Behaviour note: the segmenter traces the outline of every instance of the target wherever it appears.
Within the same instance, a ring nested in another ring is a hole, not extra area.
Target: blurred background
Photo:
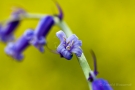
[[[135,90],[135,71],[134,73],[135,65],[135,6],[135,0],[66,0],[68,1],[62,0],[57,0],[63,10],[64,14],[64,19],[67,23],[73,32],[84,42],[82,47],[85,55],[92,69],[93,69],[93,63],[91,55],[89,51],[92,48],[97,57],[98,70],[99,72],[98,78],[102,78],[106,79],[115,90]],[[4,52],[4,48],[6,45],[1,42],[0,45],[0,90],[88,90],[88,86],[82,71],[77,60],[75,56],[72,60],[69,61],[62,58],[58,55],[51,53],[47,48],[45,53],[41,54],[38,50],[31,46],[24,51],[25,58],[22,62],[18,62],[7,56]],[[52,0],[0,0],[0,21],[10,16],[12,6],[18,6],[22,7],[29,12],[33,13],[50,14],[58,13],[57,9],[55,5]],[[23,20],[20,25],[17,29],[15,33],[17,38],[21,36],[24,31],[28,28],[35,28],[39,20]],[[56,49],[59,42],[55,34],[61,28],[54,26],[51,31],[47,38],[48,46],[52,49]]]

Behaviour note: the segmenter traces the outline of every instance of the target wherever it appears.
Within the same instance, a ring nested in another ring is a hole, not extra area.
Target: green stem
[[[89,89],[92,90],[91,84],[88,80],[90,71],[91,71],[90,67],[83,53],[82,53],[81,57],[77,57],[79,63],[82,69],[86,79],[88,83]],[[68,26],[64,21],[62,21],[58,23],[58,27],[59,25],[63,31],[64,31],[67,36],[68,37],[72,35],[73,34],[71,30]]]
[[[91,84],[92,83],[88,81],[89,75],[89,74],[91,71],[90,67],[83,53],[82,53],[81,57],[77,57],[79,63],[82,69],[86,79],[88,83],[89,89],[92,90]],[[38,20],[42,18],[42,17],[47,15],[43,14],[35,14],[27,13],[24,17],[17,19],[15,19],[11,18],[11,17],[5,20],[2,21],[5,22],[13,20],[12,21],[18,20],[31,19],[38,19]],[[73,34],[71,30],[68,26],[64,21],[58,21],[60,20],[56,17],[54,17],[55,22],[65,33],[68,37],[72,35]]]
[[[43,14],[31,13],[26,13],[26,14],[19,18],[8,17],[8,18],[0,21],[2,23],[6,23],[10,21],[22,20],[29,19],[34,19],[38,20],[45,16],[47,16],[47,14]]]

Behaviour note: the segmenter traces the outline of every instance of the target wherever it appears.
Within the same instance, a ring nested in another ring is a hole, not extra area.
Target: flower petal
[[[73,46],[82,46],[82,41],[80,40],[76,40],[78,41],[74,42]]]
[[[62,31],[58,31],[56,34],[56,35],[60,40],[61,42],[64,41],[64,37],[66,40],[66,36],[64,32]]]
[[[61,50],[66,48],[61,44],[57,47],[57,52],[60,53],[61,53]]]
[[[82,53],[82,49],[79,47],[73,47],[73,49],[71,49],[71,52],[74,53],[79,57],[81,57]]]
[[[114,90],[112,88],[106,80],[102,79],[97,79],[93,81],[92,84],[93,90]]]
[[[78,37],[74,34],[72,35],[69,37],[68,37],[66,41],[67,43],[72,41],[76,42],[78,39]]]
[[[68,60],[70,60],[72,57],[73,56],[72,53],[71,53],[65,49],[65,47],[61,44],[60,44],[57,49],[57,51],[60,55]]]
[[[73,57],[72,53],[71,53],[66,50],[65,49],[62,53],[63,57],[64,57],[68,60],[69,60]]]

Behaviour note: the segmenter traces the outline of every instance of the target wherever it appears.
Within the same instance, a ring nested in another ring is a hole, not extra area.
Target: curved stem
[[[79,63],[82,69],[86,79],[88,83],[89,89],[92,90],[91,84],[92,83],[88,81],[90,71],[91,71],[90,67],[86,59],[84,54],[82,53],[81,57],[77,57]],[[59,25],[63,31],[64,31],[67,36],[68,37],[72,35],[73,34],[71,30],[64,21],[62,21],[58,23],[58,27]]]
[[[79,63],[82,69],[88,84],[89,88],[89,90],[92,90],[91,82],[88,81],[89,75],[89,74],[91,71],[90,67],[86,59],[84,54],[82,53],[81,57],[77,57]],[[3,20],[3,22],[11,21],[12,20],[13,21],[17,20],[32,19],[40,19],[44,16],[47,16],[44,14],[36,14],[28,13],[23,17],[18,19],[14,19],[10,17],[9,19]],[[54,18],[54,19],[57,25],[64,31],[67,36],[68,37],[73,34],[71,30],[68,26],[64,21],[59,21],[59,19],[55,17]]]
[[[38,20],[45,16],[47,16],[47,14],[42,14],[32,13],[28,13],[19,18],[15,18],[15,19],[11,17],[9,17],[6,19],[0,21],[0,22],[5,23],[11,21],[21,20],[30,19],[34,19]]]

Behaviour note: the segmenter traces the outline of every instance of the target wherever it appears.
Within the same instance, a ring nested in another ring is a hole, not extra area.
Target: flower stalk
[[[84,54],[82,53],[81,57],[77,57],[79,63],[82,69],[86,79],[88,83],[89,89],[90,90],[92,90],[91,84],[92,83],[88,81],[89,75],[89,74],[91,71],[91,69],[87,61],[87,59],[86,59]],[[67,36],[68,37],[72,35],[73,34],[71,30],[68,26],[64,21],[62,21],[58,23],[58,26],[64,31]]]
[[[88,81],[89,75],[89,74],[91,71],[91,69],[87,61],[87,59],[86,59],[84,54],[82,53],[81,57],[77,57],[79,63],[82,69],[86,79],[88,83],[89,89],[92,90],[91,84],[92,83]],[[56,24],[57,25],[63,30],[67,37],[71,36],[73,34],[72,31],[68,26],[63,20],[61,21],[59,21],[59,19],[57,17],[53,16]],[[44,16],[48,16],[44,14],[38,14],[34,13],[36,14],[28,13],[24,16],[25,17],[19,18],[20,20],[29,19],[37,19],[38,20],[44,17]],[[4,20],[2,21],[5,22],[12,20],[13,21],[15,21],[19,19],[18,18],[16,19],[8,18],[10,19]]]

